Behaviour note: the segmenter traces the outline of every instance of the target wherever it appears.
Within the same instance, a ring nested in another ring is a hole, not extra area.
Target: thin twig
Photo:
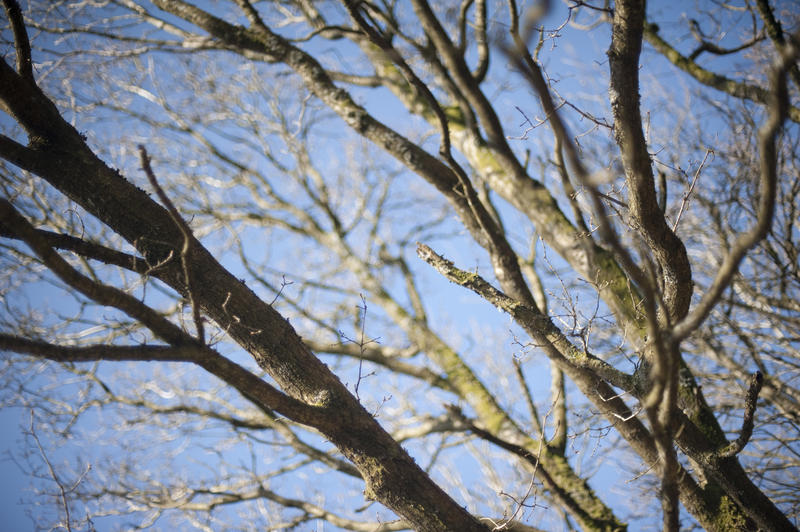
[[[72,532],[71,523],[71,518],[68,499],[67,501],[67,491],[63,483],[57,474],[48,457],[35,430],[34,423],[34,414],[32,409],[30,415],[30,425],[29,434],[33,439],[45,464],[52,479],[58,487],[60,501],[65,513],[65,521],[64,526],[68,532]]]
[[[194,239],[191,229],[183,219],[174,205],[159,184],[150,164],[150,159],[144,146],[138,145],[143,170],[157,195],[167,209],[171,217],[183,236],[184,241],[181,253],[181,262],[186,285],[187,298],[192,310],[197,336],[201,343],[205,343],[205,336],[202,313],[194,298],[194,285],[189,264],[190,256],[193,247]]]
[[[361,317],[359,347],[362,355],[359,357],[358,376],[354,388],[355,397],[360,401],[359,388],[363,376],[362,371],[364,358],[365,340],[365,326],[367,314],[367,305],[366,300],[363,295],[360,295],[362,304],[359,308],[362,314]]]
[[[709,155],[714,153],[712,149],[708,148],[707,149],[703,160],[697,169],[694,175],[688,191],[684,194],[677,217],[672,228],[674,233],[676,230],[682,215],[689,201],[691,195],[694,189],[701,172],[705,165]]]

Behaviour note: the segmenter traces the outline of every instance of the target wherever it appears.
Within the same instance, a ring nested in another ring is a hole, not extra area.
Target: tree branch
[[[20,7],[16,0],[3,0],[6,12],[11,25],[15,43],[17,71],[22,78],[32,84],[34,83],[30,43]]]
[[[755,3],[759,14],[763,21],[767,33],[773,41],[780,52],[787,44],[783,29],[779,21],[775,19],[773,11],[768,0],[756,0]],[[789,65],[789,72],[797,88],[800,89],[800,68],[795,61]],[[799,46],[795,42],[794,47]],[[790,39],[794,38],[790,35]]]
[[[788,92],[786,84],[786,70],[795,60],[799,50],[795,48],[784,54],[780,63],[772,71],[770,77],[773,89],[769,103],[769,116],[759,131],[760,177],[757,217],[755,224],[750,229],[739,236],[724,259],[714,279],[700,300],[688,316],[674,327],[672,335],[678,341],[686,338],[702,324],[717,304],[722,293],[729,285],[748,251],[764,238],[770,230],[774,214],[777,185],[777,138],[789,110]]]
[[[193,344],[194,340],[186,333],[154,310],[130,295],[114,287],[103,285],[85,276],[72,267],[50,247],[46,240],[41,237],[24,217],[5,198],[0,198],[0,222],[21,238],[39,257],[46,266],[63,281],[87,297],[101,304],[117,308],[146,326],[158,337],[173,345]]]
[[[650,44],[673,64],[703,84],[736,97],[762,104],[769,105],[771,100],[770,91],[758,86],[732,80],[703,68],[695,62],[682,55],[659,36],[657,29],[653,24],[645,23],[644,36]],[[790,120],[800,123],[800,108],[788,105],[787,116]]]
[[[719,457],[724,458],[731,457],[736,455],[742,451],[751,437],[754,425],[754,416],[757,404],[757,398],[763,384],[763,376],[761,372],[757,371],[752,376],[745,400],[745,408],[741,431],[737,439],[730,443],[719,451]]]
[[[564,341],[568,342],[553,324],[550,319],[540,313],[536,308],[525,305],[504,294],[492,286],[476,273],[470,273],[459,269],[451,262],[443,258],[425,244],[417,243],[417,253],[420,258],[432,266],[440,273],[452,282],[471,290],[500,310],[507,312],[521,325],[528,330],[537,341],[550,341],[545,338],[549,335],[553,335]],[[625,389],[631,389],[633,383],[630,376],[617,370],[603,361],[589,354],[580,351],[573,347],[571,361],[577,367],[583,367],[590,368],[615,386]]]
[[[162,345],[150,345],[146,344],[130,346],[108,345],[74,346],[64,346],[38,340],[33,340],[3,333],[0,333],[0,349],[47,359],[60,362],[82,362],[103,360],[110,361],[146,361],[175,362],[195,362],[198,356],[197,346],[189,345],[168,346]]]
[[[193,251],[197,242],[190,228],[160,185],[151,167],[150,160],[144,145],[139,145],[139,150],[142,167],[151,185],[155,190],[159,198],[166,208],[175,224],[183,235],[183,245],[180,252],[181,264],[186,287],[185,292],[192,312],[197,338],[201,343],[205,343],[205,334],[201,310],[195,299],[195,291],[194,287],[195,277],[190,267]]]
[[[634,228],[641,233],[663,272],[663,299],[667,306],[663,318],[664,322],[674,322],[685,316],[690,304],[692,292],[691,268],[684,245],[669,227],[659,207],[651,161],[642,127],[642,119],[639,102],[639,62],[645,11],[644,2],[634,0],[618,2],[615,6],[611,45],[608,51],[610,71],[610,101],[614,119],[614,136],[620,151],[628,190],[628,203]]]
[[[39,229],[34,229],[37,236],[50,247],[72,252],[84,258],[98,261],[108,265],[114,265],[142,275],[147,275],[157,271],[158,266],[148,265],[142,257],[120,251],[70,235]],[[0,236],[21,240],[21,236],[12,231],[5,225],[0,222]]]

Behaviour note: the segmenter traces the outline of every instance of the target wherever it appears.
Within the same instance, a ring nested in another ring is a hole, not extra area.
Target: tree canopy
[[[25,436],[13,457],[33,480],[27,496],[36,526],[55,529],[195,528],[209,530],[304,529],[386,531],[705,529],[795,531],[800,517],[800,67],[800,12],[793,0],[488,2],[248,0],[110,0],[98,2],[6,0],[0,68],[0,344],[3,406],[25,409]]]

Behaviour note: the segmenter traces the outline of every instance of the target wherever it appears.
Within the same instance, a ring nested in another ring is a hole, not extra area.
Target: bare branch
[[[691,268],[684,244],[668,226],[659,208],[651,160],[644,135],[640,106],[639,81],[639,60],[641,49],[645,10],[644,4],[637,1],[616,3],[612,31],[612,41],[608,52],[610,71],[610,99],[614,120],[614,136],[620,151],[628,190],[628,200],[633,228],[642,235],[663,273],[663,299],[667,306],[662,318],[664,322],[674,322],[685,316],[691,301],[692,289]]]
[[[713,150],[707,148],[704,158],[698,167],[687,191],[683,196],[678,213],[671,231],[676,232],[682,215],[689,202],[691,196],[700,174],[706,163],[708,156],[713,153]],[[662,212],[665,212],[662,207]],[[666,186],[664,181],[664,186]]]
[[[751,47],[765,38],[763,33],[756,35],[751,39],[739,45],[732,48],[724,48],[714,43],[707,40],[700,30],[697,21],[693,19],[689,21],[690,25],[690,29],[695,39],[699,41],[700,45],[688,56],[689,61],[693,61],[703,53],[708,52],[717,55],[727,55],[737,53]]]
[[[151,308],[142,303],[137,299],[118,289],[95,282],[76,270],[55,252],[50,246],[34,229],[30,224],[7,200],[0,198],[0,223],[6,226],[28,244],[48,267],[62,280],[89,298],[101,304],[115,307],[144,324],[159,337],[173,345],[180,345],[193,342],[190,336]]]
[[[35,83],[33,73],[30,42],[28,37],[23,18],[21,9],[17,0],[3,0],[7,16],[11,24],[15,42],[17,71],[22,78],[32,84]]]
[[[754,416],[757,404],[757,398],[763,384],[763,375],[757,371],[752,376],[745,400],[745,405],[744,416],[739,436],[735,440],[719,451],[719,457],[726,458],[734,456],[741,452],[747,444],[752,435],[754,424]]]
[[[761,104],[770,105],[770,91],[762,87],[732,80],[701,67],[697,63],[682,55],[659,35],[653,24],[645,23],[644,36],[651,45],[677,67],[685,71],[699,82],[736,97],[756,102]],[[787,106],[787,117],[795,122],[800,122],[800,107]]]
[[[194,276],[190,268],[191,256],[196,241],[190,228],[159,184],[150,164],[150,160],[144,146],[140,145],[139,150],[142,167],[151,185],[155,190],[158,196],[169,212],[171,217],[183,236],[183,244],[180,254],[182,268],[186,286],[186,292],[192,312],[198,340],[205,344],[205,334],[202,314],[199,305],[195,300]]]
[[[70,512],[70,503],[67,497],[67,493],[69,490],[57,473],[46,453],[37,434],[34,424],[34,414],[31,410],[29,428],[27,434],[33,438],[35,442],[40,455],[45,464],[51,479],[55,482],[58,487],[60,503],[65,515],[63,525],[68,532],[72,532],[72,520]]]
[[[510,315],[531,334],[537,342],[550,344],[547,335],[553,335],[560,342],[571,345],[557,329],[550,319],[543,315],[534,307],[527,306],[497,290],[476,273],[471,273],[458,269],[452,262],[445,259],[424,244],[417,243],[417,255],[452,282],[472,290],[494,306]],[[577,367],[590,367],[609,382],[624,389],[630,389],[632,385],[631,378],[590,354],[578,350],[573,347],[570,355],[565,355],[555,348],[548,353],[557,353],[561,356],[570,357],[570,361]]]
[[[755,3],[759,14],[763,21],[766,32],[776,45],[780,52],[787,44],[786,37],[781,24],[775,17],[768,0],[756,0]],[[795,61],[789,65],[789,72],[796,86],[800,89],[800,68]]]
[[[795,61],[798,52],[796,49],[784,54],[781,63],[770,73],[773,89],[768,118],[759,131],[760,170],[760,187],[756,222],[748,231],[740,235],[721,264],[715,278],[696,306],[686,318],[675,326],[672,333],[674,338],[678,340],[686,338],[701,325],[718,302],[722,293],[729,285],[737,271],[739,265],[749,250],[766,236],[771,226],[775,207],[776,185],[777,178],[776,167],[777,161],[776,140],[788,112],[788,94],[786,84],[786,72],[788,65]]]
[[[0,350],[6,350],[61,362],[81,362],[102,360],[113,361],[151,361],[174,362],[195,362],[198,357],[198,350],[196,346],[187,345],[173,346],[151,345],[146,344],[133,346],[98,345],[84,346],[66,346],[0,333]]]
[[[69,251],[88,259],[95,260],[110,265],[114,265],[143,275],[154,273],[159,268],[148,265],[143,258],[107,247],[97,243],[88,241],[74,236],[40,229],[34,229],[36,235],[53,248]],[[0,236],[22,240],[21,236],[9,230],[4,224],[0,223]]]

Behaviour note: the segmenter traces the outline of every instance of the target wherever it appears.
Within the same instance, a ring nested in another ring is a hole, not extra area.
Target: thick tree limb
[[[644,2],[634,1],[616,3],[612,28],[612,41],[608,53],[610,69],[610,99],[614,120],[614,135],[621,154],[628,191],[628,203],[633,226],[645,239],[663,273],[663,299],[667,306],[665,320],[674,322],[685,316],[690,303],[692,292],[691,269],[684,245],[669,227],[658,204],[652,165],[642,127],[638,74],[644,18]]]

